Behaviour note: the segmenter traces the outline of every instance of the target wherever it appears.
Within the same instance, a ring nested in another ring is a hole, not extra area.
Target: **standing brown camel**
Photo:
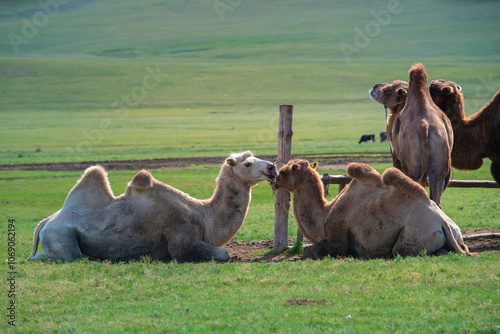
[[[432,81],[430,88],[430,93],[436,105],[442,109],[450,120],[454,133],[454,144],[451,156],[453,167],[462,170],[475,170],[480,168],[483,164],[483,158],[489,158],[492,162],[490,168],[491,173],[496,182],[500,185],[500,91],[495,94],[491,101],[478,112],[466,118],[464,110],[464,104],[463,97],[460,86],[453,82],[440,79]]]
[[[414,64],[409,71],[409,85],[408,94],[404,108],[397,114],[392,131],[392,139],[395,155],[401,163],[402,171],[412,179],[424,186],[428,176],[430,191],[430,198],[440,205],[441,196],[448,184],[451,172],[451,152],[453,145],[453,131],[449,120],[434,102],[430,96],[426,70],[422,64]]]

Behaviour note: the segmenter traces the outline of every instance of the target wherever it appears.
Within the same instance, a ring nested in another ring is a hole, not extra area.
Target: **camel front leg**
[[[178,262],[204,262],[214,260],[224,262],[229,259],[229,254],[226,249],[217,248],[209,244],[202,241],[197,241],[186,248],[179,258],[177,258]]]
[[[177,260],[179,262],[204,262],[213,260],[220,261],[227,261],[229,258],[229,253],[224,249],[217,248],[207,243],[200,240],[201,236],[196,233],[197,229],[192,227],[190,228],[184,227],[172,235],[170,237],[168,241],[168,250],[172,258]]]
[[[332,257],[343,257],[347,256],[348,248],[348,243],[346,239],[345,241],[341,240],[325,239],[316,243],[311,246],[304,248],[303,253],[303,257],[304,259],[308,258],[316,260],[320,260],[329,255]]]
[[[304,248],[302,256],[303,259],[307,259],[320,260],[327,256],[329,254],[326,248],[321,244],[327,240],[323,240],[321,241],[316,243],[310,246]]]

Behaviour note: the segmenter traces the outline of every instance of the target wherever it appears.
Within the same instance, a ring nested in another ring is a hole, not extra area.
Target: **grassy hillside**
[[[469,115],[483,106],[500,87],[499,36],[491,32],[500,26],[497,19],[500,9],[496,2],[402,1],[394,8],[386,1],[375,1],[353,4],[347,1],[305,3],[301,1],[237,2],[217,10],[212,1],[178,1],[167,4],[155,1],[119,1],[71,1],[66,5],[44,11],[36,1],[1,1],[0,42],[0,163],[160,157],[169,156],[224,155],[231,151],[251,149],[260,154],[276,152],[277,106],[283,103],[295,105],[293,152],[320,152],[388,149],[386,145],[357,145],[361,133],[384,131],[384,112],[382,106],[368,100],[367,90],[375,83],[407,78],[408,67],[416,61],[426,64],[430,78],[445,78],[462,84]]]

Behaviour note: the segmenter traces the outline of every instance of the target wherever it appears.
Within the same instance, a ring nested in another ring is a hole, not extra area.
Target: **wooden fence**
[[[453,188],[453,187],[458,188],[500,188],[500,185],[494,181],[490,181],[478,180],[479,181],[471,180],[451,180],[448,187]],[[350,176],[342,175],[329,175],[328,173],[324,173],[321,179],[324,185],[325,192],[325,196],[329,195],[329,184],[339,184],[339,193],[344,188],[346,184],[349,184],[352,179]]]

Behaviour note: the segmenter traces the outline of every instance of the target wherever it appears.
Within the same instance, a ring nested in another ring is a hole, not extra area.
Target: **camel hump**
[[[423,64],[418,63],[412,66],[409,71],[409,75],[410,81],[409,86],[409,90],[411,90],[412,82],[414,86],[414,88],[420,89],[420,88],[429,90],[428,89],[427,75],[426,70]]]
[[[113,200],[114,196],[109,183],[106,171],[102,166],[93,166],[86,169],[83,175],[70,192],[67,197],[63,206],[64,207],[70,207],[74,211],[81,212],[86,212],[92,208],[105,206]]]
[[[425,68],[422,64],[419,63],[412,66],[409,71],[409,79],[410,77],[409,83],[408,96],[427,96],[430,100],[429,87],[427,80],[427,74]]]
[[[145,189],[152,188],[153,186],[153,177],[151,173],[145,170],[140,170],[135,176],[130,183],[129,186],[135,188],[141,189]]]
[[[422,187],[416,182],[412,180],[401,172],[399,169],[392,167],[383,172],[382,179],[384,185],[391,187],[408,197],[418,200],[429,201],[429,198],[424,188]]]
[[[348,175],[366,185],[378,186],[383,184],[379,173],[374,169],[367,164],[359,163],[350,163],[347,167],[347,171]]]

